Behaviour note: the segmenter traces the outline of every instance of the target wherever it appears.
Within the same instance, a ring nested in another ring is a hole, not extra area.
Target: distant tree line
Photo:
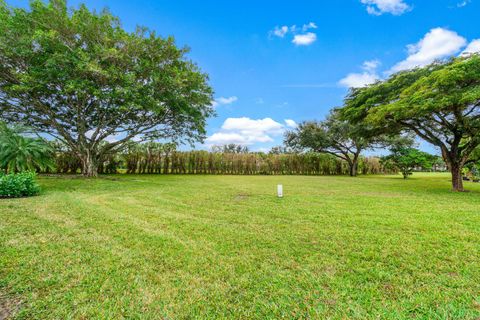
[[[350,171],[348,163],[344,160],[328,154],[311,152],[303,153],[277,153],[246,152],[245,148],[228,146],[212,148],[215,151],[177,151],[174,144],[150,143],[131,143],[123,152],[111,153],[104,156],[99,162],[99,173],[118,173],[122,172],[132,174],[216,174],[239,175],[348,175]],[[66,149],[59,148],[55,156],[55,170],[48,169],[43,173],[67,173],[74,174],[80,172],[82,167],[81,161],[74,152],[70,152]],[[358,165],[359,174],[386,174],[399,172],[396,168],[383,166],[379,157],[360,157]]]

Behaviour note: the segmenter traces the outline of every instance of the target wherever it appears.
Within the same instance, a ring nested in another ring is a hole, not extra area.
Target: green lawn
[[[40,197],[0,201],[0,296],[3,300],[22,301],[16,316],[20,319],[89,319],[136,318],[140,319],[227,318],[258,319],[299,318],[335,319],[478,319],[480,315],[480,184],[466,183],[470,193],[451,193],[448,174],[416,174],[406,182],[399,176],[344,177],[240,176],[173,176],[123,175],[103,177],[95,180],[47,177],[39,179],[44,191]],[[284,183],[285,199],[275,198],[276,183]]]

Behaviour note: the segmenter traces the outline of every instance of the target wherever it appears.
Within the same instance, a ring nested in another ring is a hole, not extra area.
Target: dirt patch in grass
[[[116,177],[104,176],[100,176],[99,179],[111,181],[123,181],[120,178]]]
[[[238,201],[246,200],[251,196],[248,194],[239,194],[235,196],[235,200]]]
[[[17,297],[6,294],[0,290],[0,320],[3,320],[12,319],[15,314],[20,308],[21,304],[21,300]]]

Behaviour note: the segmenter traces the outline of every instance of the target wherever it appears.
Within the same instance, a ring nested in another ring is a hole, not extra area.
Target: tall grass
[[[233,152],[183,151],[176,151],[174,146],[154,143],[132,145],[122,153],[110,154],[100,159],[99,172],[111,174],[121,171],[130,174],[190,174],[247,175],[349,175],[349,170],[346,162],[328,154],[314,153],[296,154],[298,153],[273,154],[245,152],[239,153]],[[56,173],[78,173],[81,167],[80,161],[73,153],[64,151],[56,153]],[[385,168],[377,157],[362,157],[359,164],[359,174],[374,174],[395,173],[393,169]]]
[[[153,174],[211,174],[234,175],[347,175],[349,171],[347,163],[330,155],[314,153],[304,154],[283,154],[245,153],[219,153],[203,151],[191,151],[187,152],[171,151],[155,151],[150,150],[131,152],[124,154],[126,173]],[[370,157],[361,159],[360,172],[364,174],[371,174],[388,173],[380,163],[379,158]]]

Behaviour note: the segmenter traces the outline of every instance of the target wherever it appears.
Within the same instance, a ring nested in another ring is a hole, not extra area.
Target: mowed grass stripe
[[[22,298],[22,308],[16,317],[23,318],[168,318],[371,318],[405,319],[413,317],[429,319],[459,318],[474,319],[480,315],[480,272],[477,265],[480,260],[480,187],[474,183],[466,185],[472,192],[464,194],[450,193],[447,174],[416,174],[413,179],[405,181],[399,177],[377,176],[355,178],[343,177],[185,176],[121,175],[92,180],[57,178],[41,178],[44,191],[40,197],[0,201],[0,287]],[[277,199],[274,192],[277,183],[284,183],[285,199]]]

